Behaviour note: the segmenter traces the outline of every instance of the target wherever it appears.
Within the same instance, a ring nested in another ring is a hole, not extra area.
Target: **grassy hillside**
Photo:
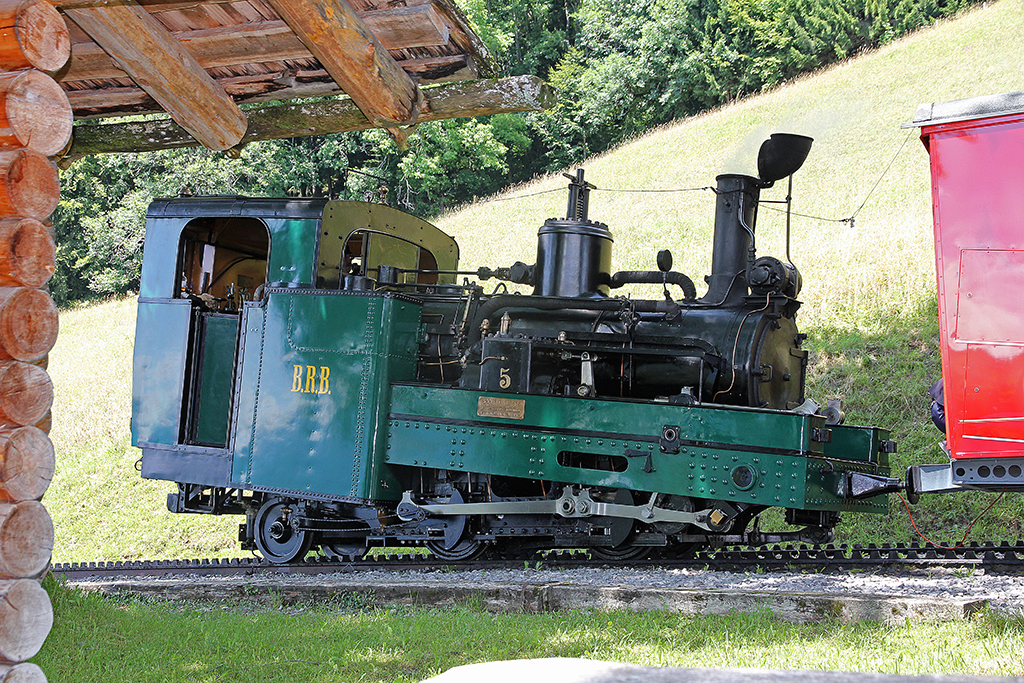
[[[1021,89],[1024,75],[1017,45],[1006,37],[1024,34],[1024,0],[1002,0],[780,89],[656,131],[585,164],[588,179],[602,189],[591,196],[591,218],[608,223],[616,237],[614,269],[652,268],[657,249],[672,248],[677,267],[699,283],[709,270],[714,201],[711,192],[625,193],[608,190],[693,188],[712,185],[718,172],[753,172],[757,148],[768,133],[783,130],[816,137],[810,157],[794,182],[794,211],[813,216],[847,219],[868,198],[853,224],[794,217],[791,252],[805,280],[800,323],[814,350],[809,394],[820,401],[842,396],[850,422],[888,425],[900,443],[899,465],[939,461],[938,435],[927,418],[926,388],[938,375],[928,162],[915,130],[900,130],[919,104]],[[131,342],[134,330],[134,301],[128,299],[63,313],[61,337],[49,363],[57,391],[53,435],[59,456],[58,474],[46,499],[57,527],[56,561],[218,554],[236,547],[236,521],[170,515],[163,506],[168,484],[141,481],[133,467],[140,454],[129,446]],[[503,265],[535,259],[536,230],[545,218],[565,214],[565,194],[557,192],[512,200],[482,202],[442,218],[437,224],[460,239],[465,266]],[[992,496],[963,494],[933,499],[918,507],[919,524],[944,539],[953,537]],[[905,514],[894,506],[889,518],[849,518],[840,529],[842,540],[910,540]],[[976,529],[975,538],[1016,538],[1023,509],[1016,496],[999,504]],[[762,209],[758,233],[759,253],[784,255],[782,214]],[[566,180],[552,176],[508,192],[511,197],[564,187]],[[764,199],[782,199],[784,188],[765,191]]]

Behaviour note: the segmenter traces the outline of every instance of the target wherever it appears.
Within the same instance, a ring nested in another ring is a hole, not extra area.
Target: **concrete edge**
[[[539,613],[577,609],[648,611],[660,610],[687,615],[723,615],[769,611],[780,620],[797,623],[874,621],[886,624],[952,621],[968,618],[988,604],[984,599],[802,593],[577,585],[561,583],[533,584],[494,583],[469,585],[465,584],[353,582],[326,584],[281,580],[272,583],[204,582],[193,579],[164,579],[160,580],[118,580],[73,582],[69,586],[106,595],[135,595],[170,601],[244,601],[250,603],[290,605],[321,602],[333,602],[360,608],[400,605],[427,607],[470,605],[494,613]]]

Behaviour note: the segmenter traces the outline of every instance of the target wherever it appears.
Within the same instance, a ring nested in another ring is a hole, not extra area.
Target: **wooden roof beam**
[[[553,89],[534,75],[444,84],[423,90],[424,100],[419,122],[502,113],[548,109],[555,105],[556,96]],[[319,135],[377,127],[348,98],[291,105],[268,106],[249,109],[249,127],[242,144],[260,140]],[[144,122],[75,126],[72,144],[61,165],[89,154],[154,151],[162,149],[196,146],[196,141],[180,127],[167,119]]]
[[[195,59],[205,69],[259,62],[310,59],[312,54],[284,21],[268,21],[249,25],[231,26],[175,32],[170,33]],[[403,50],[416,47],[442,46],[448,44],[449,29],[431,4],[363,12],[360,16],[383,46],[389,50]],[[79,43],[72,47],[73,52],[68,67],[59,73],[59,81],[70,81],[125,78],[125,74],[102,49],[92,43]]]
[[[268,2],[293,30],[304,44],[374,126],[385,127],[389,125],[416,123],[421,97],[417,85],[381,44],[370,29],[359,17],[346,0],[268,0]]]
[[[237,145],[244,135],[247,127],[246,117],[231,98],[162,25],[134,0],[127,0],[122,4],[92,5],[87,7],[65,8],[65,13],[88,34],[142,88],[167,111],[176,122],[202,144],[211,149],[224,150]]]

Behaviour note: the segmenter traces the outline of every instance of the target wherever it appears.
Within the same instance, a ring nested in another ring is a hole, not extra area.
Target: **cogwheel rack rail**
[[[974,543],[952,550],[919,545],[893,544],[747,547],[730,547],[702,550],[684,558],[653,555],[639,560],[613,560],[594,558],[588,552],[547,551],[513,557],[492,557],[456,563],[422,554],[380,554],[357,559],[331,560],[321,557],[284,565],[273,564],[259,558],[207,559],[120,562],[65,563],[52,565],[51,572],[72,581],[124,577],[155,577],[182,574],[201,576],[241,576],[260,573],[309,574],[379,570],[435,570],[456,568],[465,570],[533,568],[566,569],[599,567],[660,568],[703,568],[724,571],[777,570],[827,572],[840,572],[855,569],[863,571],[897,571],[939,569],[966,569],[1005,574],[1024,574],[1024,540],[1013,543]]]

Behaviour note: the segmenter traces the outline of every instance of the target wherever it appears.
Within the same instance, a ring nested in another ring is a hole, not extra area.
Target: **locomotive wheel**
[[[255,542],[263,558],[278,565],[303,559],[310,549],[312,538],[310,533],[303,530],[299,531],[293,530],[286,517],[294,508],[294,503],[290,504],[284,501],[273,499],[266,502],[259,510],[255,522]]]
[[[324,555],[327,559],[343,561],[360,559],[367,554],[368,548],[364,545],[353,543],[347,544],[343,543],[325,544],[320,547]]]
[[[466,539],[459,542],[452,548],[446,549],[443,542],[427,541],[426,546],[432,554],[442,560],[457,561],[467,561],[475,558],[482,554],[485,548],[484,544],[478,541]]]
[[[614,548],[610,547],[595,546],[587,548],[595,558],[612,561],[618,561],[642,559],[647,557],[654,548],[651,546],[635,546],[628,545]]]

